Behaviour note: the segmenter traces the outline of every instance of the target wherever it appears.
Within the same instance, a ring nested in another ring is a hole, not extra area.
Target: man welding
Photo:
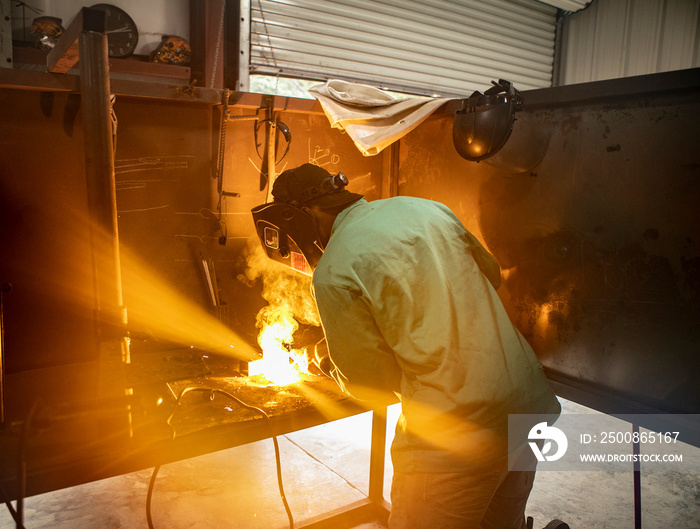
[[[347,178],[341,173],[334,175],[311,163],[281,173],[273,185],[274,202],[253,209],[258,234],[269,256],[305,273],[313,273],[313,286],[331,361],[330,373],[344,391],[358,399],[373,401],[392,392],[400,397],[402,410],[391,449],[394,470],[389,525],[390,529],[526,528],[525,506],[533,484],[536,460],[528,446],[510,456],[527,459],[529,471],[508,471],[508,414],[538,414],[554,419],[561,413],[559,404],[532,349],[510,321],[496,291],[500,283],[500,268],[495,260],[446,206],[429,200],[403,196],[369,202],[363,196],[346,190]]]

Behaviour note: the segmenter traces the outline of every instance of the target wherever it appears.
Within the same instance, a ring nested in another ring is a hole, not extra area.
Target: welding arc
[[[171,440],[175,440],[176,434],[175,429],[171,422],[185,394],[192,391],[209,393],[210,400],[213,400],[215,394],[220,394],[234,401],[241,406],[251,411],[254,411],[259,413],[269,420],[270,416],[262,409],[249,405],[233,395],[225,391],[219,389],[199,387],[186,387],[180,392],[172,411],[166,422],[172,433]],[[276,436],[272,436],[274,446],[278,484],[281,499],[289,520],[289,529],[294,529],[293,517],[284,492],[281,469],[281,460],[278,442]],[[162,465],[157,465],[154,469],[150,480],[147,494],[146,507],[146,511],[147,521],[149,529],[154,529],[151,513],[151,502],[156,479],[158,473]]]

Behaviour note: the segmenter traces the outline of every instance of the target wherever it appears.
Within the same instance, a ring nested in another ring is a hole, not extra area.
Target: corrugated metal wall
[[[556,84],[563,85],[700,67],[700,0],[594,0],[588,8],[568,16],[563,23],[560,72]]]
[[[551,86],[557,9],[534,0],[449,1],[445,0],[251,0],[251,74],[281,75],[322,80],[337,78],[415,93],[463,96],[490,86],[491,79],[505,78],[522,90]]]

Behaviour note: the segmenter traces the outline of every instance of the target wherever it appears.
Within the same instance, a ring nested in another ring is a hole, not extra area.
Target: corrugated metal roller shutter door
[[[337,78],[416,93],[463,96],[488,87],[492,79],[505,78],[521,90],[551,86],[556,9],[533,0],[448,1],[444,0],[251,0],[251,74],[279,75],[313,79]]]
[[[647,0],[643,2],[632,0],[596,0],[588,9],[566,18],[563,27],[561,70],[559,74],[559,85],[572,84],[700,67],[700,27],[697,22],[700,15],[700,0]]]

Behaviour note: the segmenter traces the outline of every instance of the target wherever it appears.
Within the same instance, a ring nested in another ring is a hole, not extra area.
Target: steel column
[[[385,406],[373,410],[371,433],[370,466],[369,469],[369,491],[368,498],[372,505],[377,519],[385,523],[387,522],[390,509],[388,503],[383,496],[386,444],[387,414],[387,407]]]
[[[121,334],[126,321],[126,312],[123,305],[117,220],[116,193],[114,171],[114,152],[113,123],[111,115],[107,38],[106,34],[94,31],[83,31],[79,37],[81,102],[84,132],[86,176],[96,298],[96,314],[101,338],[106,338],[105,333],[109,329]]]

